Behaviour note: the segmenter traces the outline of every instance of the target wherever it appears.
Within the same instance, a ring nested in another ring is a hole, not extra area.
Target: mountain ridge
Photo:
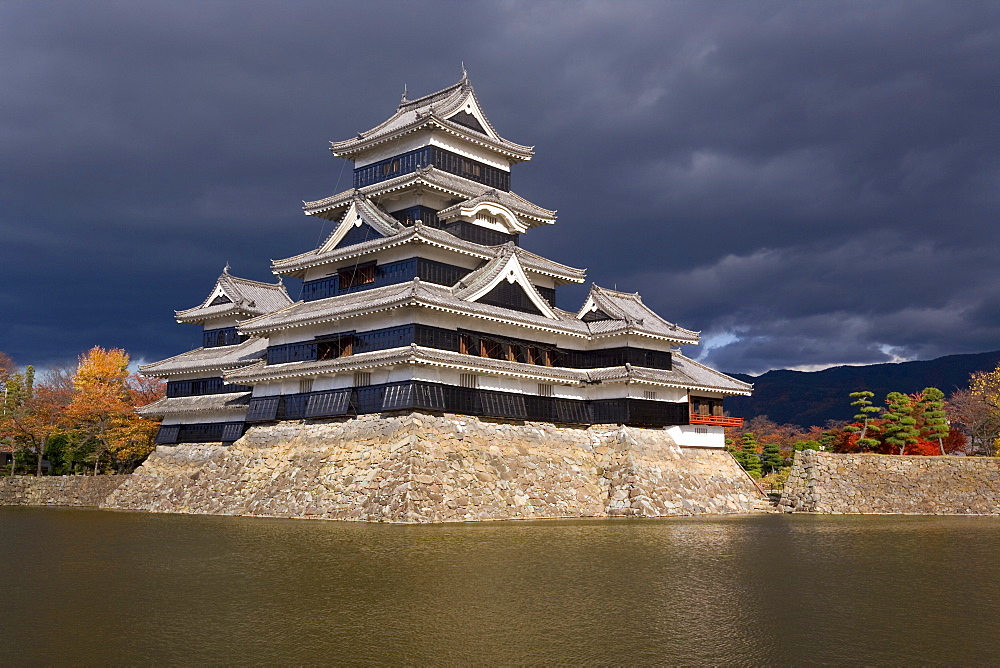
[[[726,399],[726,409],[733,416],[749,418],[764,414],[779,424],[793,424],[805,427],[824,424],[829,420],[850,420],[856,411],[850,406],[849,393],[864,390],[875,392],[873,403],[881,406],[888,392],[915,393],[927,387],[937,387],[947,395],[968,385],[968,377],[972,372],[993,370],[1000,361],[1000,351],[950,355],[930,360],[851,366],[839,366],[817,371],[773,370],[757,376],[737,373],[727,374],[733,377],[755,385],[752,397],[731,397]]]

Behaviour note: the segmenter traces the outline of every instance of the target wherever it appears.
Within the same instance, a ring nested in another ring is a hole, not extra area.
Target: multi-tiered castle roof
[[[521,234],[556,221],[556,214],[511,192],[511,168],[533,156],[533,149],[502,138],[486,117],[465,72],[458,83],[434,94],[402,102],[390,118],[373,129],[330,146],[334,155],[354,162],[354,185],[347,191],[303,205],[306,214],[335,224],[318,248],[271,263],[275,275],[303,280],[300,300],[291,303],[282,286],[239,280],[225,272],[207,299],[198,307],[176,313],[179,322],[225,323],[225,349],[202,348],[143,368],[144,373],[178,379],[176,394],[146,412],[175,416],[161,442],[186,442],[208,431],[204,417],[183,414],[191,399],[182,383],[198,381],[206,372],[221,372],[225,386],[240,388],[240,396],[228,399],[225,407],[244,406],[246,424],[279,420],[325,419],[398,410],[437,411],[515,420],[637,424],[666,428],[680,445],[722,446],[722,426],[735,422],[721,413],[723,396],[749,393],[751,387],[683,356],[676,347],[698,342],[699,334],[659,317],[637,295],[593,286],[582,307],[571,312],[557,306],[558,287],[585,281],[586,272],[521,249]]]

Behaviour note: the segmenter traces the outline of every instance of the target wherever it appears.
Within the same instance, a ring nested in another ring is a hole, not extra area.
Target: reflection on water
[[[461,664],[587,663],[614,664],[692,663],[785,664],[822,663],[992,663],[1000,650],[994,623],[1000,616],[1000,518],[761,516],[696,519],[559,521],[407,526],[0,507],[0,559],[7,580],[0,596],[0,663],[360,663]]]

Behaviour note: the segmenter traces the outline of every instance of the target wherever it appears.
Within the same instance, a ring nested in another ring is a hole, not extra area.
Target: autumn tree
[[[0,437],[8,446],[4,449],[11,454],[11,467],[8,475],[14,475],[18,450],[17,446],[21,435],[17,425],[17,418],[23,414],[26,405],[32,398],[34,391],[34,382],[35,370],[30,364],[23,373],[14,373],[7,376],[3,383],[2,405],[0,405]]]
[[[995,442],[1000,434],[1000,411],[995,410],[981,395],[974,394],[971,389],[966,388],[953,393],[946,402],[947,410],[953,420],[962,426],[968,438],[972,454],[983,456],[993,456],[996,452]]]
[[[897,392],[890,392],[886,398],[886,406],[883,413],[884,425],[883,430],[885,443],[899,449],[899,455],[904,454],[907,445],[915,444],[919,442],[920,433],[916,426],[915,408],[913,396]]]
[[[11,413],[11,422],[18,435],[23,439],[27,447],[35,456],[35,476],[42,476],[42,466],[50,438],[66,424],[66,416],[65,411],[70,399],[69,393],[60,388],[41,384],[34,387],[30,396]]]
[[[120,349],[105,350],[96,346],[81,356],[73,382],[75,392],[66,413],[94,445],[94,476],[98,473],[101,460],[106,456],[122,470],[135,465],[152,450],[156,423],[138,416],[135,412],[136,405],[148,400],[157,393],[150,391],[150,387],[134,380],[128,370],[129,356]]]
[[[5,382],[16,372],[17,367],[12,358],[6,353],[0,351],[0,382]]]

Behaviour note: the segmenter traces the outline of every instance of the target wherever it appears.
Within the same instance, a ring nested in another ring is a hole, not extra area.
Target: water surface
[[[0,664],[212,663],[411,664],[637,664],[994,663],[1000,651],[996,622],[1000,617],[1000,518],[972,517],[744,516],[701,519],[550,521],[407,526],[11,507],[0,509],[0,559],[7,580],[0,593]]]

